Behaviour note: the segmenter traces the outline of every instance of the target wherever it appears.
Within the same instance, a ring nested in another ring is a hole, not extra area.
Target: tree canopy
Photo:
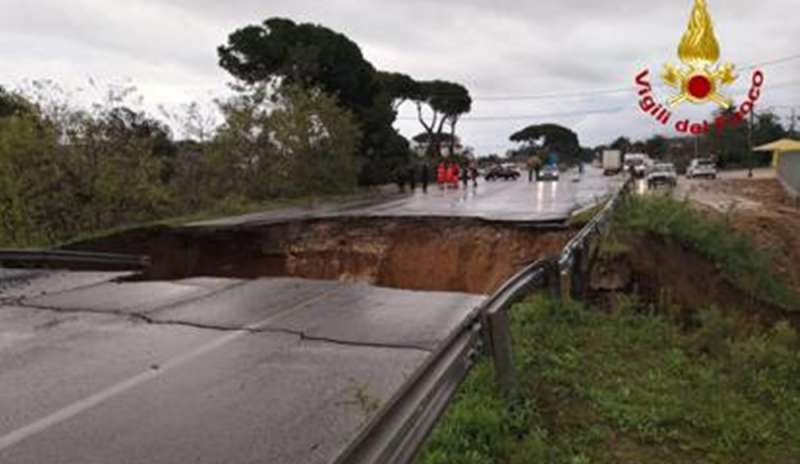
[[[286,18],[271,18],[258,25],[252,25],[237,30],[230,34],[227,43],[218,48],[220,66],[245,83],[296,84],[308,89],[317,88],[338,99],[339,104],[354,114],[363,134],[360,150],[363,161],[360,179],[362,183],[383,183],[395,167],[408,161],[409,151],[408,143],[393,127],[399,106],[406,101],[416,102],[421,115],[422,107],[427,105],[433,112],[432,120],[426,121],[420,114],[420,121],[430,134],[442,134],[446,122],[454,134],[459,116],[470,110],[471,102],[468,91],[462,85],[441,81],[418,82],[406,74],[378,71],[363,55],[357,44],[342,34],[317,24],[297,24]]]
[[[445,124],[450,124],[450,142],[451,152],[454,144],[455,129],[461,116],[471,110],[472,100],[468,90],[460,84],[438,80],[421,82],[417,84],[414,98],[417,108],[419,121],[431,140],[435,141],[427,147],[429,155],[439,153],[439,146],[442,142]],[[424,105],[428,107],[430,115],[426,120],[423,110]]]
[[[633,140],[625,136],[617,137],[609,147],[623,151],[624,153],[643,152],[654,158],[670,160],[680,166],[686,166],[690,159],[697,156],[714,158],[723,167],[743,167],[768,164],[770,160],[769,154],[750,153],[750,140],[749,121],[740,121],[736,123],[731,122],[720,127],[712,126],[708,133],[697,136],[685,136],[667,137],[656,135],[644,140]],[[788,132],[782,125],[778,116],[771,112],[765,111],[756,113],[753,119],[752,132],[752,146],[758,146],[787,136]],[[724,118],[728,121],[735,121],[735,109],[716,110],[710,119]],[[605,147],[596,147],[596,151],[602,151]]]
[[[664,157],[667,153],[669,147],[669,143],[667,139],[660,135],[656,135],[644,141],[645,149],[645,153],[649,154],[653,158],[660,158]]]
[[[381,89],[392,101],[393,109],[397,110],[401,104],[407,101],[417,99],[420,92],[420,87],[418,82],[406,74],[390,72],[378,71],[378,77],[381,85]]]
[[[267,82],[277,78],[306,87],[319,87],[329,94],[336,97],[347,108],[356,112],[371,106],[380,86],[375,69],[363,56],[359,46],[344,35],[320,25],[310,24],[297,24],[286,18],[271,18],[258,25],[247,26],[230,34],[227,45],[218,46],[219,64],[234,76],[248,83]]]
[[[0,85],[0,118],[8,117],[17,114],[31,110],[32,105],[22,97],[13,93],[8,92]]]
[[[574,158],[580,155],[581,149],[577,134],[571,130],[562,126],[555,124],[543,124],[539,125],[531,125],[509,136],[511,141],[524,144],[529,147],[540,147],[546,150],[556,152],[566,159]]]
[[[703,137],[703,141],[710,151],[718,157],[719,163],[723,166],[749,166],[766,162],[768,158],[761,154],[754,154],[750,152],[750,137],[748,131],[748,123],[743,121],[737,124],[726,124],[720,129],[715,129]],[[767,112],[756,115],[752,129],[752,138],[753,146],[764,144],[786,136],[787,132],[779,122],[777,115]],[[731,109],[716,112],[714,117],[725,117],[733,121],[735,111]]]
[[[616,139],[610,146],[611,149],[618,150],[622,152],[623,154],[627,153],[631,151],[633,145],[631,141],[628,137],[621,136]]]
[[[452,139],[456,143],[460,143],[460,138],[447,133],[444,133],[439,136],[432,135],[426,132],[421,132],[413,137],[412,140],[418,143],[429,143],[433,140],[438,139],[439,143],[448,143],[448,145]]]

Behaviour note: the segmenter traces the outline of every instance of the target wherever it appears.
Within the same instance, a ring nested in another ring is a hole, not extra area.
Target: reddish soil
[[[632,251],[610,258],[601,259],[591,275],[591,283],[595,304],[609,309],[618,308],[620,295],[637,297],[641,303],[690,323],[698,310],[714,308],[748,324],[770,324],[787,319],[800,328],[800,311],[783,308],[756,298],[741,289],[719,271],[715,265],[697,253],[679,244],[655,236],[636,240],[627,244]]]
[[[418,290],[456,291],[479,294],[491,293],[523,266],[538,259],[557,254],[575,232],[571,230],[544,230],[462,221],[410,220],[346,220],[291,223],[258,227],[219,229],[157,229],[126,233],[80,245],[76,248],[150,255],[153,265],[142,279],[175,279],[193,276],[210,276],[252,278],[267,276],[288,276],[318,279],[354,281],[389,287]]]
[[[736,179],[734,180],[724,180],[707,184],[710,188],[722,194],[737,195],[758,204],[755,208],[735,208],[730,216],[731,224],[737,229],[753,237],[760,248],[773,254],[776,272],[785,276],[788,283],[796,292],[800,293],[800,211],[776,179]]]

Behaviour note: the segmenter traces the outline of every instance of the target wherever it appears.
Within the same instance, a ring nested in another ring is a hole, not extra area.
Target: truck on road
[[[604,150],[602,158],[602,168],[605,175],[613,175],[619,173],[622,169],[622,156],[621,151],[617,150]]]

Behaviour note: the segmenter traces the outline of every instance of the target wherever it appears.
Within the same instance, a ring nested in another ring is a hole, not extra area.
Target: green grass
[[[561,305],[540,297],[512,309],[512,323],[517,367],[521,384],[518,395],[511,401],[500,397],[494,387],[490,361],[483,360],[470,375],[454,403],[435,430],[419,460],[420,464],[559,463],[800,463],[800,344],[797,333],[784,323],[762,334],[737,333],[734,325],[713,312],[705,312],[695,328],[687,333],[663,318],[629,306],[611,314],[587,310],[575,304]]]
[[[599,199],[595,205],[578,212],[570,217],[568,222],[571,227],[582,227],[589,223],[606,205],[609,201],[608,197],[603,199]]]
[[[773,256],[781,251],[758,249],[751,237],[733,229],[724,218],[711,216],[692,208],[689,203],[662,196],[630,196],[615,219],[614,232],[617,244],[626,242],[626,238],[633,236],[660,237],[667,240],[673,240],[695,251],[714,262],[719,269],[750,294],[790,307],[800,306],[800,298],[790,290],[783,277],[773,271]]]

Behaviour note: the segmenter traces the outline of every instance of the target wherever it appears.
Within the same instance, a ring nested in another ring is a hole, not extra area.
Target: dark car
[[[485,176],[486,181],[493,181],[498,179],[509,180],[517,180],[520,176],[519,172],[511,168],[499,166],[489,170],[489,172]]]

